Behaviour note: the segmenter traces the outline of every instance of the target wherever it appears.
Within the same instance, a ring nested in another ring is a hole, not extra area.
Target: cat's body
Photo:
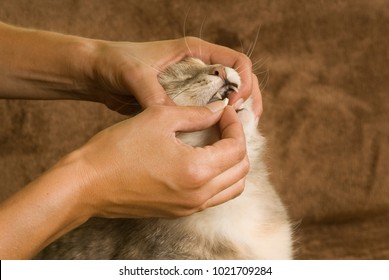
[[[265,166],[261,158],[265,141],[256,128],[255,118],[250,99],[239,108],[238,113],[243,125],[246,137],[248,154],[251,168],[247,176],[245,190],[240,196],[226,203],[183,218],[175,219],[110,219],[94,218],[81,227],[69,233],[42,251],[36,258],[53,259],[290,259],[292,255],[291,229],[286,212],[279,198],[268,180]],[[207,65],[196,59],[187,59],[172,66],[160,75],[160,82],[173,100],[179,105],[188,105],[201,106],[218,99],[222,99],[233,90],[237,90],[240,84],[239,76],[233,69],[216,65]],[[216,127],[203,131],[178,135],[185,142],[194,146],[203,146],[214,142],[219,139],[219,133]]]

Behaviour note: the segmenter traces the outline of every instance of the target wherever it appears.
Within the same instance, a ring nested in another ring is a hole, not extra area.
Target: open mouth
[[[229,96],[232,92],[238,92],[238,86],[237,84],[226,81],[226,84],[215,93],[211,98],[208,103],[215,102],[213,101],[223,100]]]

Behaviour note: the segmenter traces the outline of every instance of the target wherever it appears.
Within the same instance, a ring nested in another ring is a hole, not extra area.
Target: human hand
[[[174,217],[185,216],[209,207],[223,203],[239,195],[244,189],[244,178],[248,171],[248,161],[245,148],[245,139],[240,122],[234,110],[229,106],[223,111],[224,104],[220,101],[207,105],[216,112],[204,107],[152,106],[133,118],[117,124],[99,133],[70,157],[73,161],[82,162],[82,168],[77,168],[80,177],[84,183],[82,196],[89,206],[90,216],[117,217]],[[189,146],[176,137],[176,132],[200,130],[215,124],[218,120],[222,139],[213,145],[202,148]]]
[[[200,39],[192,37],[188,37],[175,40],[140,43],[96,41],[96,47],[92,57],[93,70],[90,71],[94,94],[97,94],[98,99],[112,109],[127,114],[134,110],[134,96],[143,108],[158,104],[168,105],[173,103],[166,94],[158,81],[158,74],[171,64],[175,63],[188,56],[197,57],[209,64],[222,64],[236,69],[241,77],[242,84],[238,94],[233,94],[229,97],[231,105],[241,98],[246,99],[251,95],[253,96],[255,111],[259,117],[262,110],[261,96],[256,76],[252,72],[252,65],[250,59],[245,55],[228,48],[209,43]]]
[[[3,71],[0,77],[3,81],[0,85],[0,98],[25,99],[69,99],[98,101],[105,104],[110,108],[124,114],[128,114],[139,109],[138,101],[143,108],[158,104],[168,105],[173,103],[165,93],[158,81],[158,74],[168,66],[179,61],[185,57],[192,56],[199,58],[208,64],[221,64],[234,68],[239,72],[242,82],[239,93],[229,95],[230,104],[235,103],[238,99],[253,96],[255,111],[259,117],[262,110],[261,96],[256,78],[252,73],[252,65],[250,59],[245,55],[228,48],[209,43],[198,38],[188,37],[175,40],[140,43],[102,41],[50,32],[31,30],[0,23],[0,36],[8,39],[2,42],[3,56],[0,52],[0,67]],[[27,44],[31,48],[24,48]]]
[[[221,100],[204,107],[152,106],[133,118],[114,125],[98,134],[82,147],[68,155],[41,176],[0,204],[0,228],[8,228],[0,233],[0,259],[22,259],[31,258],[50,243],[84,223],[93,216],[108,217],[181,217],[224,202],[234,198],[242,192],[244,187],[244,178],[248,171],[248,162],[243,131],[235,110],[229,105],[223,111],[224,105]],[[212,145],[201,148],[195,148],[185,144],[175,136],[178,131],[200,130],[219,122],[221,140]]]

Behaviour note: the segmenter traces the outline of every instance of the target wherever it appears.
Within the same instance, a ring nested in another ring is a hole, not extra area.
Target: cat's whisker
[[[237,71],[239,75],[244,72],[248,70],[248,68],[245,68],[240,71]],[[238,66],[237,68],[239,68]],[[237,70],[236,68],[235,70]]]
[[[269,71],[265,71],[265,73],[266,73],[264,77],[259,85],[259,88],[262,90],[264,90],[266,87],[270,78],[270,73]]]
[[[239,66],[235,68],[234,67],[235,71],[238,71],[236,72],[240,73],[244,72],[244,70],[240,71],[238,70],[242,68],[241,67],[245,66],[243,65],[241,65]]]
[[[115,108],[118,111],[122,109],[122,108],[126,106],[135,107],[139,107],[140,109],[140,104],[136,101],[126,101],[120,98],[119,98],[112,94],[110,94],[110,98],[115,101],[122,105],[119,106],[121,107]]]
[[[259,76],[263,76],[263,74],[265,74],[260,84],[260,88],[263,89],[266,87],[269,79],[269,70],[266,66],[269,60],[269,58],[264,58],[257,60],[254,64],[253,62],[253,66],[252,70],[255,75]]]
[[[257,66],[253,68],[252,67],[252,72],[255,73],[261,74],[267,71],[267,69],[263,70],[261,69],[263,69],[263,65],[259,65],[261,66]]]
[[[247,54],[250,59],[253,53],[255,48],[258,41],[259,34],[261,26],[259,26],[257,30],[255,39],[252,45],[249,45],[253,47],[251,49],[250,47],[248,54]]]
[[[202,58],[202,50],[201,46],[202,34],[203,29],[206,18],[206,15],[203,20],[200,28],[199,36],[200,40],[201,38],[199,48],[200,58]]]
[[[259,59],[255,62],[252,64],[252,68],[259,67],[263,67],[261,66],[265,65],[268,61],[267,57],[266,59],[264,58],[260,58],[262,59]]]
[[[233,69],[236,69],[234,70],[238,72],[238,71],[242,66],[243,65],[239,66]]]
[[[262,75],[268,72],[268,70],[262,70],[264,71],[256,72],[258,71],[253,71],[254,74],[258,76],[261,75]]]
[[[186,24],[189,12],[190,12],[190,8],[186,14],[184,21],[183,28],[183,34],[185,43],[187,48],[189,52],[191,57],[193,57],[193,54],[191,50],[187,41],[186,30]]]
[[[185,89],[182,90],[176,94],[171,98],[173,100],[178,97],[187,90]]]
[[[250,43],[250,45],[246,53],[245,53],[250,59],[250,55],[252,54],[252,51],[253,43]]]
[[[260,69],[265,63],[265,62],[259,65],[257,65],[258,61],[255,63],[251,65],[255,66],[251,68],[251,72],[257,75],[262,74],[266,72],[266,70],[262,72],[258,73],[255,72]],[[235,69],[240,76],[244,71],[248,71],[249,69],[247,68],[242,69],[244,70],[238,71],[241,67],[240,65],[240,67],[236,67]]]
[[[127,106],[131,104],[122,104],[122,105],[114,109],[116,110],[114,111],[121,112],[122,109]]]
[[[150,64],[147,63],[138,57],[131,54],[128,55],[130,56],[138,61],[143,64],[154,70],[157,74],[159,74],[163,71],[162,70],[150,65]]]
[[[235,70],[236,71],[240,74],[241,73],[245,71],[246,70],[239,71],[239,68],[240,70],[242,66],[243,66],[245,65],[241,65],[239,66],[234,68]]]
[[[239,40],[241,48],[241,53],[245,54],[244,53],[244,49],[243,44],[240,38],[239,39]]]

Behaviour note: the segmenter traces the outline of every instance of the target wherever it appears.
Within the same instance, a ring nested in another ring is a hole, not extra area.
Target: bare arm
[[[200,58],[208,63],[219,63],[228,66],[238,68],[242,79],[242,85],[240,93],[229,98],[232,103],[241,98],[245,99],[252,94],[256,102],[259,116],[262,107],[260,94],[258,86],[254,83],[255,78],[251,72],[251,63],[248,57],[228,48],[212,44],[193,37],[167,41],[160,41],[143,43],[121,42],[113,42],[101,40],[97,40],[51,32],[15,27],[0,22],[0,98],[27,99],[70,99],[96,101],[106,104],[109,108],[126,114],[131,113],[131,106],[127,105],[135,99],[145,108],[158,104],[173,105],[172,101],[168,98],[158,81],[157,76],[163,69],[187,56],[193,55]]]
[[[73,166],[70,164],[59,163],[48,172],[36,180],[32,182],[0,205],[0,259],[27,259],[31,258],[47,245],[67,232],[77,227],[86,221],[89,217],[82,204],[79,185],[80,183]]]
[[[85,75],[86,71],[84,67],[92,50],[93,46],[87,39],[50,32],[33,30],[15,27],[0,22],[0,98],[45,99],[76,99],[93,100],[93,95],[87,94],[86,76]]]

